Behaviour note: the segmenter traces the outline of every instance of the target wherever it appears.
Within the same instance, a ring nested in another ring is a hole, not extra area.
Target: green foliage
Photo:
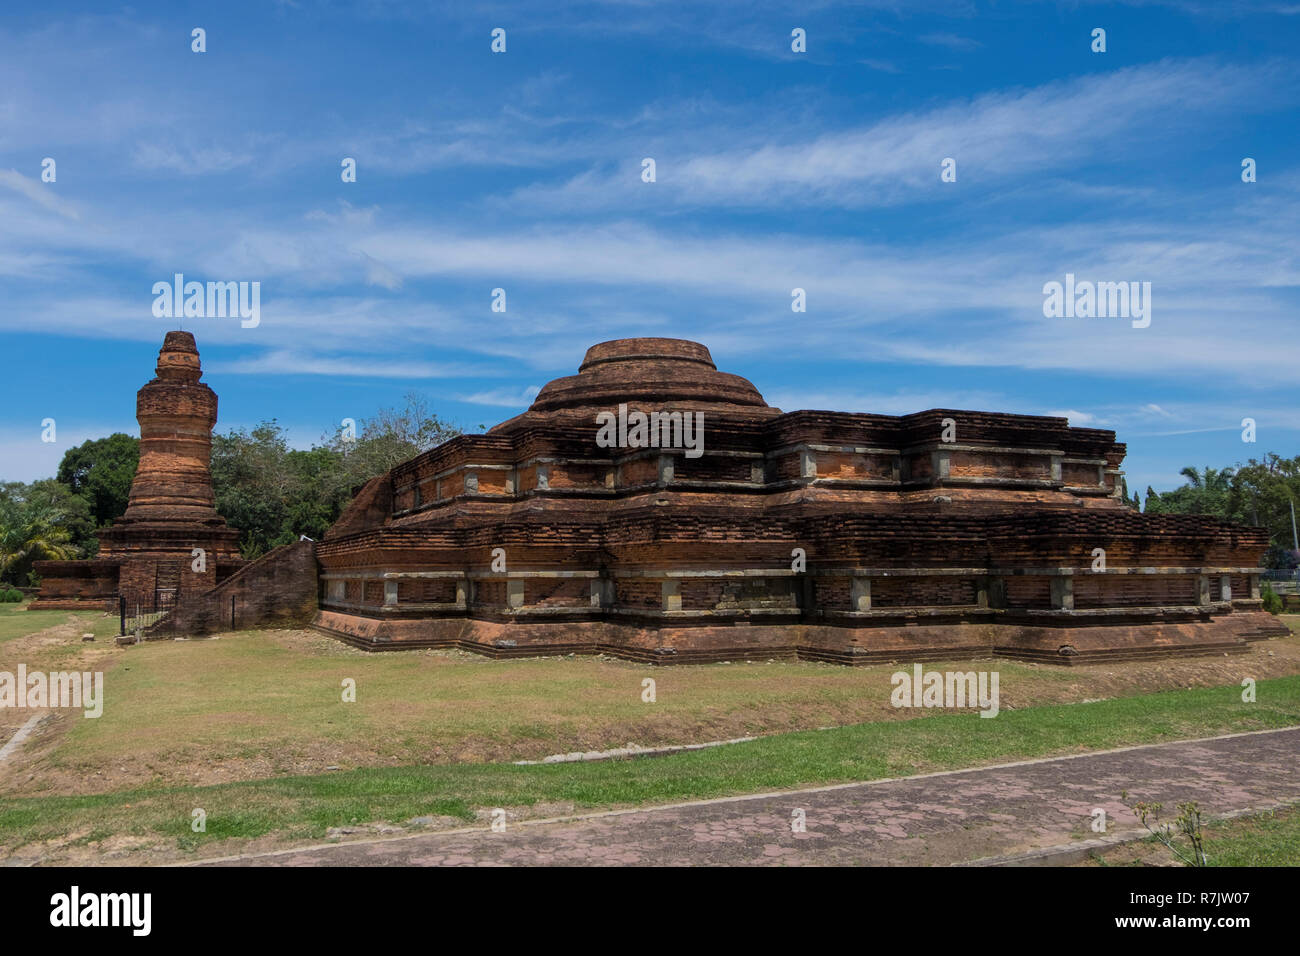
[[[87,441],[65,453],[56,476],[58,481],[86,500],[89,506],[94,528],[106,527],[125,512],[139,457],[139,440],[124,433],[116,433],[105,438]],[[78,546],[93,553],[95,540],[92,535],[88,540],[77,540]]]
[[[364,420],[356,438],[341,428],[309,450],[291,450],[285,430],[273,418],[248,431],[241,429],[213,438],[212,470],[217,509],[232,526],[241,530],[241,554],[250,559],[305,535],[318,540],[339,516],[357,489],[368,480],[459,433],[436,417],[419,396],[408,395],[403,409],[382,409],[372,419]]]
[[[36,560],[64,560],[80,557],[83,552],[75,541],[90,535],[92,524],[89,506],[85,500],[54,479],[44,479],[32,483],[10,482],[0,484],[0,581],[27,583],[32,582],[32,566]]]
[[[409,394],[402,409],[382,409],[364,422],[356,438],[340,429],[309,450],[291,450],[285,430],[271,419],[249,431],[241,429],[213,436],[212,469],[217,509],[241,533],[241,552],[251,559],[303,535],[318,539],[325,533],[364,482],[460,433],[438,418],[421,397]],[[94,556],[99,544],[94,532],[124,514],[139,457],[139,440],[121,432],[71,448],[63,457],[55,479],[0,484],[0,581],[36,584],[32,562]]]
[[[1296,565],[1291,519],[1291,501],[1300,501],[1300,454],[1290,460],[1271,453],[1262,460],[1251,459],[1246,465],[1223,469],[1187,467],[1180,472],[1188,479],[1183,486],[1159,495],[1148,487],[1145,513],[1188,514],[1206,515],[1245,525],[1267,527],[1272,543],[1265,564],[1273,568],[1290,568]]]
[[[8,588],[0,591],[0,603],[20,603],[24,597],[21,592],[13,588]]]
[[[1283,602],[1281,597],[1274,591],[1270,585],[1264,584],[1261,589],[1261,595],[1263,602],[1263,609],[1275,615],[1281,613],[1283,609]]]

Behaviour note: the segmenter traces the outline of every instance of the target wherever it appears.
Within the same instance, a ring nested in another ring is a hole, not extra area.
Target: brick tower
[[[168,332],[158,357],[155,377],[137,392],[137,418],[141,431],[139,465],[131,487],[127,510],[111,527],[99,532],[101,558],[120,560],[118,588],[122,594],[145,595],[157,590],[198,591],[210,589],[239,565],[238,531],[230,528],[216,510],[210,468],[211,432],[217,418],[217,395],[202,381],[200,358],[192,333],[181,331]],[[202,550],[202,560],[193,552]]]

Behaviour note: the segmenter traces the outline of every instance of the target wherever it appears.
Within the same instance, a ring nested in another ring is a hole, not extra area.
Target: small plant
[[[1280,614],[1283,609],[1283,602],[1281,597],[1272,589],[1271,585],[1265,584],[1261,590],[1261,594],[1263,602],[1263,609],[1274,615]]]
[[[5,603],[20,603],[23,599],[23,593],[11,587],[0,591],[0,602]]]
[[[1202,816],[1197,802],[1185,802],[1176,804],[1179,814],[1172,822],[1159,823],[1159,817],[1163,803],[1139,801],[1129,806],[1144,827],[1188,866],[1206,867],[1208,863],[1204,850],[1204,836],[1202,830]],[[1187,840],[1190,858],[1176,844],[1179,834]],[[1128,791],[1122,791],[1121,798],[1127,807]]]

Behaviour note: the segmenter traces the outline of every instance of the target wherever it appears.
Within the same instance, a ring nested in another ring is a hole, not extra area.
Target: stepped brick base
[[[361,649],[375,652],[427,648],[454,648],[497,658],[591,654],[602,654],[654,665],[705,663],[729,660],[800,659],[852,665],[1000,657],[1069,666],[1086,664],[1245,653],[1250,641],[1289,634],[1287,627],[1265,612],[1237,612],[1217,620],[1094,626],[1034,626],[972,623],[860,628],[797,624],[647,628],[613,622],[506,623],[468,618],[382,619],[322,610],[315,618],[313,628]]]
[[[118,600],[115,596],[106,598],[66,599],[39,599],[30,603],[25,610],[56,610],[79,611],[112,612],[118,610]]]

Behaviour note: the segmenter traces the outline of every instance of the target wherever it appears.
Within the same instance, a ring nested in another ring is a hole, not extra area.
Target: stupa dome
[[[696,403],[714,406],[768,407],[759,391],[745,378],[717,370],[707,347],[699,343],[673,338],[642,337],[611,340],[589,347],[578,374],[553,380],[541,389],[530,409],[534,412],[593,407],[605,408],[620,403],[651,403],[659,405]]]

